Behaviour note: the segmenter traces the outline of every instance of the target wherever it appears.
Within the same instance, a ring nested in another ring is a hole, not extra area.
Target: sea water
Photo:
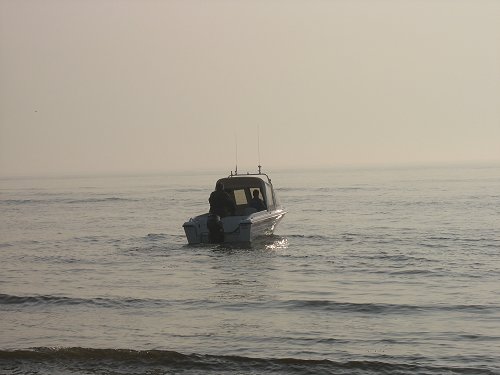
[[[273,235],[246,246],[212,245],[188,246],[182,228],[183,221],[208,210],[208,197],[221,173],[194,173],[147,176],[39,178],[4,178],[0,180],[0,374],[464,374],[500,374],[500,165],[376,168],[347,168],[301,171],[272,171],[271,178],[288,213]]]

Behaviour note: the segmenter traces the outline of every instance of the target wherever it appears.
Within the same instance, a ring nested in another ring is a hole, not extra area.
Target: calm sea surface
[[[221,174],[19,179],[0,179],[0,374],[373,374],[500,374],[500,166],[373,169],[340,169],[324,171],[278,171],[270,174],[282,202],[289,212],[273,236],[247,246],[187,246],[181,224],[190,217],[207,211],[209,195]]]

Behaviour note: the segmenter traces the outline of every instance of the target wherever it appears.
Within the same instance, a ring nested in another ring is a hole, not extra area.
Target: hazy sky
[[[227,171],[234,169],[237,138],[239,170],[254,169],[258,162],[258,128],[260,128],[260,158],[266,169],[300,166],[328,166],[348,164],[500,161],[500,0],[170,0],[0,0],[0,175],[127,172],[209,169]]]

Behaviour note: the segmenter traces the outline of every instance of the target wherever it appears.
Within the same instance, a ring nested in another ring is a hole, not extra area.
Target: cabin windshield
[[[226,178],[221,180],[225,186],[225,190],[233,199],[236,205],[235,216],[245,216],[257,211],[252,207],[250,203],[252,199],[253,193],[256,189],[259,193],[259,198],[264,202],[264,209],[269,209],[268,202],[273,202],[272,191],[262,179],[254,177],[236,177],[231,178]],[[272,205],[274,208],[274,203]]]
[[[275,208],[275,204],[274,197],[272,190],[271,185],[267,184],[265,185],[266,189],[266,198],[267,208],[271,210]]]
[[[259,193],[259,197],[264,203],[265,208],[267,208],[266,202],[263,197],[263,193],[260,187],[246,187],[242,188],[228,189],[226,191],[231,195],[234,200],[236,204],[236,208],[235,215],[240,216],[247,215],[257,211],[251,207],[251,202],[253,193],[256,189]]]
[[[237,189],[233,190],[234,195],[234,199],[237,206],[242,205],[244,205],[248,203],[247,195],[245,189]]]

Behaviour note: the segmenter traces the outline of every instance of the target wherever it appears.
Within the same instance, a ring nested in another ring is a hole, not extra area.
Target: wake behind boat
[[[261,168],[259,165],[259,172],[253,174],[249,173],[241,175],[231,173],[228,177],[219,179],[216,184],[216,191],[211,196],[211,212],[191,218],[183,224],[187,239],[189,244],[210,243],[248,243],[260,236],[271,235],[277,225],[286,213],[279,201],[271,181],[267,174],[261,172]],[[225,194],[232,202],[228,203],[229,208],[227,213],[214,207],[216,200],[222,201]]]

